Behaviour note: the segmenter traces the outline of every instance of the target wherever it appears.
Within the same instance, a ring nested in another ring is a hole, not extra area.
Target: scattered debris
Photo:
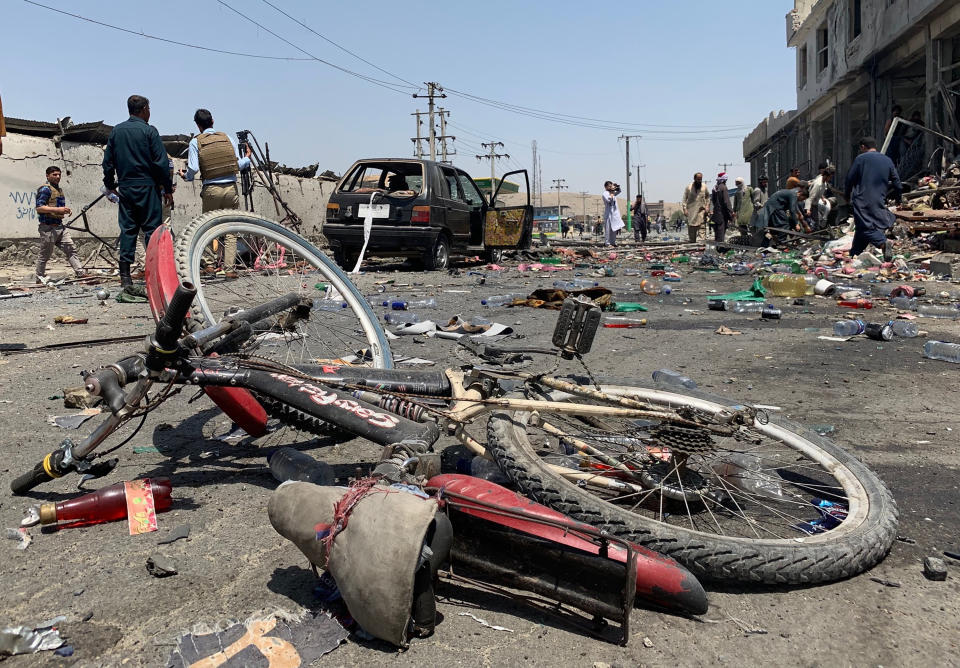
[[[234,665],[230,658],[245,657],[235,665],[307,666],[335,649],[348,638],[349,634],[340,623],[323,612],[307,611],[299,615],[278,612],[251,618],[244,622],[231,625],[221,631],[205,634],[186,634],[180,637],[166,664],[171,668],[186,668],[197,665]],[[221,658],[227,662],[215,660]]]
[[[175,561],[168,557],[159,553],[155,553],[148,558],[146,564],[147,571],[154,577],[161,578],[172,576],[178,573],[177,567]]]
[[[901,582],[897,581],[890,580],[878,577],[870,577],[870,580],[886,587],[895,588],[899,588],[902,586]]]
[[[175,541],[188,538],[190,533],[191,528],[190,524],[182,524],[184,525],[179,525],[168,532],[164,538],[158,540],[158,545],[162,545],[174,543]]]
[[[653,648],[654,646],[653,641],[649,638],[650,637],[644,636],[642,640],[642,644],[647,648]]]
[[[716,334],[732,336],[735,335],[742,335],[742,331],[733,330],[723,325],[721,325],[714,333]]]
[[[66,620],[66,616],[58,616],[33,627],[29,626],[20,626],[0,628],[0,656],[9,655],[31,654],[41,651],[53,650],[62,646],[64,642],[60,636],[57,627],[60,623]]]
[[[101,401],[101,397],[89,393],[84,386],[62,389],[65,408],[91,408],[97,406]]]
[[[54,318],[54,322],[57,324],[72,324],[74,325],[85,324],[89,323],[87,318],[76,318],[72,316],[68,315],[59,315]]]
[[[947,568],[945,563],[941,558],[931,556],[924,558],[923,566],[925,578],[934,581],[944,581],[947,577]]]
[[[7,528],[5,531],[5,538],[18,541],[17,549],[22,551],[27,549],[32,542],[32,538],[24,525],[18,528]]]
[[[101,413],[101,408],[86,408],[76,414],[68,416],[52,416],[47,418],[48,422],[52,425],[67,429],[77,429],[85,422],[96,415]]]
[[[460,612],[458,616],[466,616],[472,618],[481,625],[496,631],[514,633],[514,630],[501,626],[491,624],[485,620],[469,612]]]

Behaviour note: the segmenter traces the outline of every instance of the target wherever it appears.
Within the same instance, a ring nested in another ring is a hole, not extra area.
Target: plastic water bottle
[[[503,485],[510,482],[500,469],[496,463],[482,456],[478,455],[469,460],[460,460],[457,464],[457,471],[463,473],[486,480],[493,483]]]
[[[268,459],[268,464],[272,475],[278,482],[293,481],[307,482],[319,485],[330,485],[334,483],[335,477],[329,464],[315,459],[309,455],[289,447],[282,447],[275,451]]]
[[[599,286],[598,282],[586,279],[578,279],[580,278],[569,281],[556,281],[552,284],[554,288],[567,291],[587,289]]]
[[[347,303],[333,300],[322,300],[318,299],[314,301],[312,310],[325,311],[339,311],[348,307]]]
[[[659,295],[663,290],[662,285],[658,282],[651,279],[644,279],[640,285],[642,291],[648,295]]]
[[[955,363],[960,363],[960,345],[953,343],[932,340],[925,343],[924,348],[924,354],[927,358]]]
[[[695,389],[697,386],[696,382],[678,372],[668,369],[660,369],[652,372],[652,379],[656,382],[676,386],[681,386],[690,389]]]
[[[412,308],[421,308],[432,309],[437,308],[436,298],[431,298],[409,301],[399,300],[395,300],[388,302],[383,302],[383,306],[388,306],[393,310],[408,310]]]
[[[731,274],[736,275],[746,275],[750,273],[752,269],[747,265],[742,263],[738,263],[731,266],[729,270]]]
[[[740,314],[761,313],[764,308],[764,304],[761,302],[737,301],[733,304],[732,310],[736,313]]]
[[[918,314],[922,317],[949,319],[955,319],[960,318],[960,310],[952,306],[929,305],[925,304],[917,307]]]
[[[119,197],[118,195],[107,190],[106,186],[101,186],[100,191],[102,194],[106,196],[109,201],[115,204],[119,202]]]
[[[392,311],[384,314],[384,320],[391,324],[408,324],[420,322],[420,316],[415,313],[409,312],[394,312]]]
[[[631,268],[628,268],[624,270],[623,275],[626,276],[637,276],[641,275],[641,274],[640,270]]]
[[[914,338],[918,336],[919,332],[919,328],[915,323],[903,320],[894,320],[889,323],[894,335],[905,338]]]
[[[865,322],[858,320],[846,320],[836,322],[834,326],[834,335],[839,337],[842,336],[853,336],[863,334],[865,330]]]
[[[526,295],[519,293],[513,293],[511,294],[490,296],[481,300],[481,306],[494,307],[511,304],[518,299],[524,299]]]
[[[754,494],[775,500],[787,500],[783,490],[779,482],[768,473],[764,472],[765,467],[760,457],[747,453],[725,455],[711,464],[711,468],[728,484],[750,494]]]
[[[916,298],[911,298],[900,296],[890,299],[891,305],[900,310],[917,310],[918,306],[918,302]]]
[[[726,311],[730,309],[732,302],[728,300],[710,299],[708,302],[708,309],[718,311]]]

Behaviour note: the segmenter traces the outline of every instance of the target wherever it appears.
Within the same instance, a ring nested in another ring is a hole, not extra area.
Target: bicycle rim
[[[584,521],[607,528],[674,556],[699,573],[719,578],[773,582],[816,582],[844,577],[869,567],[887,552],[895,534],[897,510],[889,493],[873,473],[837,446],[786,421],[756,421],[728,436],[661,420],[509,412],[492,415],[489,430],[491,449],[502,469],[528,494]],[[656,409],[678,409],[707,420],[729,406],[724,400],[642,387],[603,387],[608,394],[646,401]],[[601,402],[551,391],[540,397],[580,404]]]
[[[312,301],[310,317],[287,327],[277,322],[260,323],[244,346],[243,352],[264,356],[286,364],[337,363],[356,358],[353,362],[383,368],[392,368],[392,358],[385,334],[365,299],[349,279],[321,252],[303,238],[275,223],[244,212],[216,211],[197,218],[178,239],[176,257],[181,280],[189,280],[197,286],[196,304],[206,324],[215,323],[235,310],[248,308],[293,291]],[[235,277],[229,276],[230,263],[223,264],[227,235],[236,236]],[[337,298],[329,300],[325,286],[330,286]],[[321,310],[328,305],[346,305],[333,311]]]

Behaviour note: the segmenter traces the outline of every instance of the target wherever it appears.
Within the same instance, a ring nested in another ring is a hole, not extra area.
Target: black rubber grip
[[[53,479],[47,473],[42,462],[36,465],[33,470],[18,477],[13,480],[10,485],[11,491],[15,494],[22,494],[32,489],[42,483]]]
[[[192,283],[183,282],[178,287],[157,327],[155,339],[158,346],[163,351],[169,351],[175,349],[180,338],[184,322],[197,292]]]

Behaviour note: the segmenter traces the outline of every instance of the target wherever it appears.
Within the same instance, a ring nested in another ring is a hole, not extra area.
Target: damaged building
[[[68,118],[48,122],[6,117],[7,136],[3,143],[3,154],[0,158],[0,181],[3,185],[0,202],[0,259],[15,259],[21,244],[24,258],[35,258],[35,250],[30,247],[37,239],[36,213],[33,199],[38,187],[44,183],[46,166],[55,165],[63,170],[62,185],[75,216],[101,193],[103,151],[112,126],[101,121],[75,124]],[[304,222],[302,234],[320,241],[326,203],[339,177],[329,171],[317,174],[318,164],[302,168],[290,168],[272,163],[274,181],[283,198]],[[184,182],[178,178],[171,224],[176,232],[201,213],[200,181]],[[102,237],[113,238],[118,234],[116,206],[103,199],[88,211],[89,228]],[[254,179],[253,201],[255,211],[278,220],[284,216],[260,180]],[[161,135],[162,140],[177,169],[185,168],[189,135]],[[85,234],[75,231],[75,240],[81,245],[87,242]]]
[[[786,44],[796,52],[797,109],[770,114],[743,140],[744,159],[750,163],[753,184],[762,175],[768,175],[770,192],[783,187],[792,167],[799,167],[803,178],[815,176],[819,162],[833,163],[842,178],[856,156],[858,139],[865,135],[875,136],[882,145],[896,106],[904,120],[914,119],[914,124],[902,126],[912,141],[887,148],[904,179],[914,179],[927,170],[938,172],[960,152],[953,138],[960,138],[960,4],[955,0],[794,0],[794,7],[786,16]]]

